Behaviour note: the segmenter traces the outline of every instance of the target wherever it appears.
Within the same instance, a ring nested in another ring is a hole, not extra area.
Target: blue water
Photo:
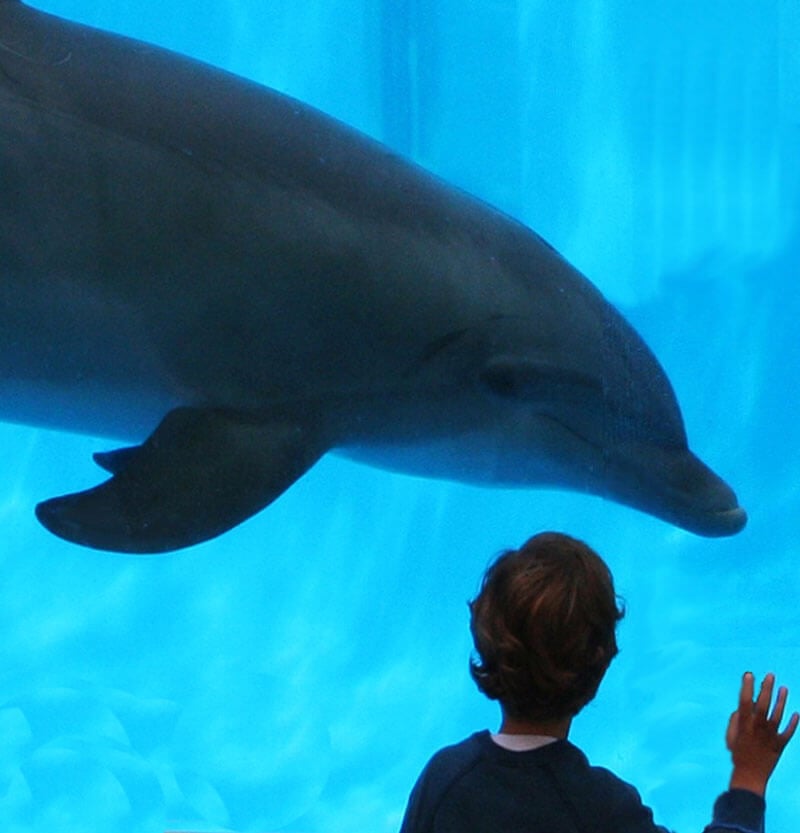
[[[0,826],[8,833],[140,833],[165,830],[318,833],[391,833],[399,824],[408,791],[431,751],[497,721],[496,709],[476,692],[465,669],[469,650],[466,604],[489,557],[541,528],[561,528],[587,540],[608,559],[629,611],[620,631],[621,651],[596,699],[576,721],[571,736],[594,760],[636,783],[660,822],[684,833],[701,830],[730,772],[723,736],[742,670],[777,671],[800,706],[800,384],[800,11],[795,0],[470,0],[175,0],[159,4],[123,0],[36,0],[37,7],[187,52],[302,98],[361,128],[532,225],[577,264],[631,320],[662,360],[681,401],[693,449],[733,484],[751,519],[746,530],[734,539],[706,540],[600,499],[550,491],[492,491],[389,474],[329,456],[258,517],[213,542],[173,555],[141,559],[80,549],[47,535],[31,515],[34,502],[97,482],[90,454],[107,442],[0,423]],[[800,739],[788,748],[768,792],[768,829],[793,831],[800,820]]]

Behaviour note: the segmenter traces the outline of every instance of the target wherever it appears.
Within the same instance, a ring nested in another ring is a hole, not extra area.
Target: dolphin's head
[[[551,485],[596,494],[636,508],[703,536],[726,536],[742,530],[747,518],[730,487],[690,451],[679,406],[666,374],[643,340],[615,309],[581,275],[566,273],[570,291],[559,291],[556,281],[545,304],[540,295],[529,313],[521,303],[517,312],[487,320],[461,340],[470,357],[471,391],[478,430],[463,433],[476,466],[460,478],[513,486]]]

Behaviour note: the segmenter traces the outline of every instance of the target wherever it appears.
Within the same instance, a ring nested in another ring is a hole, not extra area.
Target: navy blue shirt
[[[511,751],[496,745],[488,731],[481,731],[456,745],[444,748],[435,754],[424,770],[412,791],[400,833],[669,833],[666,829],[655,824],[651,810],[643,804],[637,790],[606,769],[591,766],[583,753],[567,740],[559,740],[530,751]],[[729,790],[716,799],[713,820],[704,833],[763,833],[765,803],[763,798],[745,790]]]

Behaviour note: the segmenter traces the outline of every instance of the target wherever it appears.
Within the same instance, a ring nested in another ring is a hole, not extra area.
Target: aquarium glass
[[[48,534],[33,517],[36,502],[100,482],[91,453],[120,446],[116,440],[0,422],[0,826],[8,833],[151,833],[155,831],[236,831],[240,833],[390,833],[398,829],[412,783],[434,750],[499,722],[499,710],[477,691],[469,675],[468,603],[490,558],[542,529],[563,530],[587,541],[607,559],[628,612],[618,631],[621,650],[596,698],[575,721],[570,737],[596,762],[635,784],[660,823],[682,833],[702,830],[731,771],[723,737],[742,671],[775,671],[800,706],[800,225],[800,10],[795,0],[176,0],[31,0],[36,8],[186,53],[313,104],[531,226],[582,270],[639,331],[662,363],[676,391],[693,450],[731,483],[750,518],[744,532],[729,538],[703,538],[608,500],[554,489],[493,489],[394,473],[329,454],[265,511],[208,543],[170,554],[139,557],[80,548]],[[768,796],[767,828],[789,832],[800,822],[800,739],[777,768]]]

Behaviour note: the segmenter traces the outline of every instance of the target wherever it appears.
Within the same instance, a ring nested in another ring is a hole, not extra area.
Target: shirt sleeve
[[[765,802],[763,798],[747,790],[736,789],[727,791],[719,796],[714,805],[712,822],[704,828],[703,833],[764,833]],[[617,780],[614,775],[606,771],[602,773],[613,783],[608,783],[608,795],[613,797],[613,808],[607,824],[618,833],[671,833],[668,829],[656,824],[651,809],[643,803],[638,792],[632,785]]]
[[[409,798],[399,833],[426,833],[429,829],[429,819],[426,821],[425,802],[423,798],[424,786],[424,772],[413,788]]]
[[[714,806],[713,821],[705,828],[704,833],[764,833],[765,799],[748,790],[732,789],[719,796]]]
[[[599,770],[607,779],[607,793],[610,798],[606,806],[608,814],[604,820],[605,827],[618,833],[672,833],[668,829],[655,823],[651,808],[644,804],[637,789],[630,784],[619,779],[609,771]]]

